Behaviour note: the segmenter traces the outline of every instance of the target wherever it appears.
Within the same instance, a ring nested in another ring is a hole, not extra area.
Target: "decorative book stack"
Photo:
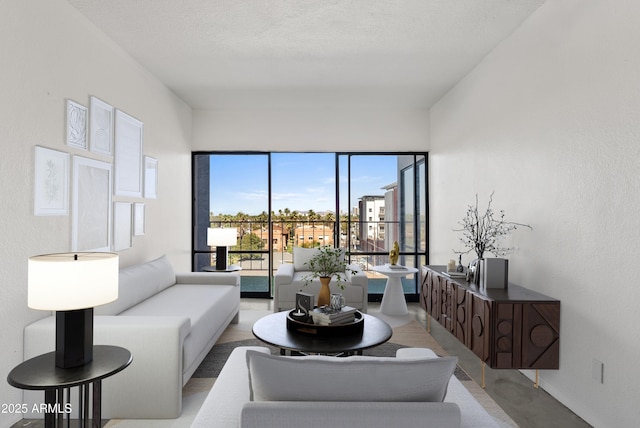
[[[333,325],[354,323],[356,310],[354,307],[344,306],[340,312],[334,312],[328,311],[322,308],[316,308],[311,313],[315,325]]]
[[[406,270],[406,267],[401,265],[397,265],[387,264],[388,268],[394,270]]]

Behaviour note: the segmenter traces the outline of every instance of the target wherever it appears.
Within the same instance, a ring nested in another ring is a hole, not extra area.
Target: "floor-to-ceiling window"
[[[426,153],[399,154],[391,153],[367,154],[341,153],[338,157],[340,173],[340,212],[351,212],[347,222],[340,222],[342,236],[348,237],[344,247],[349,248],[351,259],[368,271],[370,300],[377,300],[381,297],[387,278],[370,270],[373,266],[388,263],[388,254],[396,241],[400,249],[400,264],[417,267],[428,262],[427,227]],[[408,298],[415,299],[417,292],[418,276],[412,276],[402,279],[404,291]]]
[[[229,264],[241,267],[242,296],[270,297],[272,275],[282,263],[290,263],[293,246],[311,247],[329,245],[348,249],[349,259],[366,270],[369,277],[370,300],[378,300],[383,292],[386,278],[371,270],[373,266],[388,262],[388,253],[396,240],[400,247],[400,263],[416,267],[427,262],[427,226],[426,153],[332,153],[198,152],[193,154],[193,267],[196,272],[215,264],[216,251],[207,242],[207,228],[212,227],[234,228],[237,237],[236,244],[229,248]],[[417,297],[418,278],[414,275],[403,280],[405,292],[410,300]]]

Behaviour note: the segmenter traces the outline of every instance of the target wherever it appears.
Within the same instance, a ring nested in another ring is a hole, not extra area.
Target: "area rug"
[[[241,312],[240,323],[230,325],[203,361],[183,390],[183,413],[178,419],[168,420],[110,420],[104,428],[176,428],[189,427],[228,356],[235,347],[249,345],[266,346],[255,338],[250,330],[255,320],[272,312],[250,310]],[[374,311],[370,311],[369,315],[378,316],[386,321],[392,326],[393,334],[390,341],[382,345],[364,351],[364,355],[387,356],[394,356],[396,351],[403,347],[423,347],[432,349],[438,355],[447,355],[446,351],[436,341],[415,319],[409,318],[386,319]],[[518,427],[503,410],[459,367],[454,374],[496,421],[500,427]],[[278,354],[280,350],[272,347],[272,353]]]

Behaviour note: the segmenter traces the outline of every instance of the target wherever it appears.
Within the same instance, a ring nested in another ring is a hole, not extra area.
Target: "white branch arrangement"
[[[459,241],[466,247],[465,251],[453,251],[457,254],[467,254],[474,250],[479,260],[483,257],[485,252],[489,252],[497,256],[503,256],[510,252],[513,248],[500,246],[500,241],[506,236],[519,227],[525,227],[533,230],[530,225],[504,220],[505,214],[503,209],[495,213],[491,206],[494,192],[492,192],[490,196],[486,211],[481,215],[478,208],[478,197],[477,193],[475,206],[469,205],[465,216],[459,223],[462,227],[458,229],[452,229],[456,232],[462,232],[462,236]]]

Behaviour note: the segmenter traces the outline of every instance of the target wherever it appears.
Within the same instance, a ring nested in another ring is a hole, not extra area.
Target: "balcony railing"
[[[394,240],[399,240],[400,226],[397,222],[374,222],[340,221],[338,234],[335,229],[337,222],[324,220],[310,221],[295,221],[289,220],[272,222],[251,220],[232,221],[212,221],[210,227],[236,228],[238,232],[238,244],[229,248],[229,263],[241,266],[242,289],[243,293],[269,293],[271,277],[282,263],[292,263],[292,250],[295,245],[308,248],[326,245],[348,248],[348,262],[360,265],[370,278],[370,285],[369,289],[371,294],[382,293],[386,278],[374,272],[371,268],[388,262],[388,254]],[[401,256],[400,263],[412,266],[416,265],[416,257],[420,257],[417,266],[425,259],[424,254],[415,253],[413,247],[407,248],[405,244],[404,252]],[[197,251],[199,256],[206,256],[206,259],[200,258],[200,264],[215,266],[215,248],[206,247]],[[411,280],[407,285],[405,292],[413,293],[415,280]],[[372,233],[368,233],[371,225]]]

